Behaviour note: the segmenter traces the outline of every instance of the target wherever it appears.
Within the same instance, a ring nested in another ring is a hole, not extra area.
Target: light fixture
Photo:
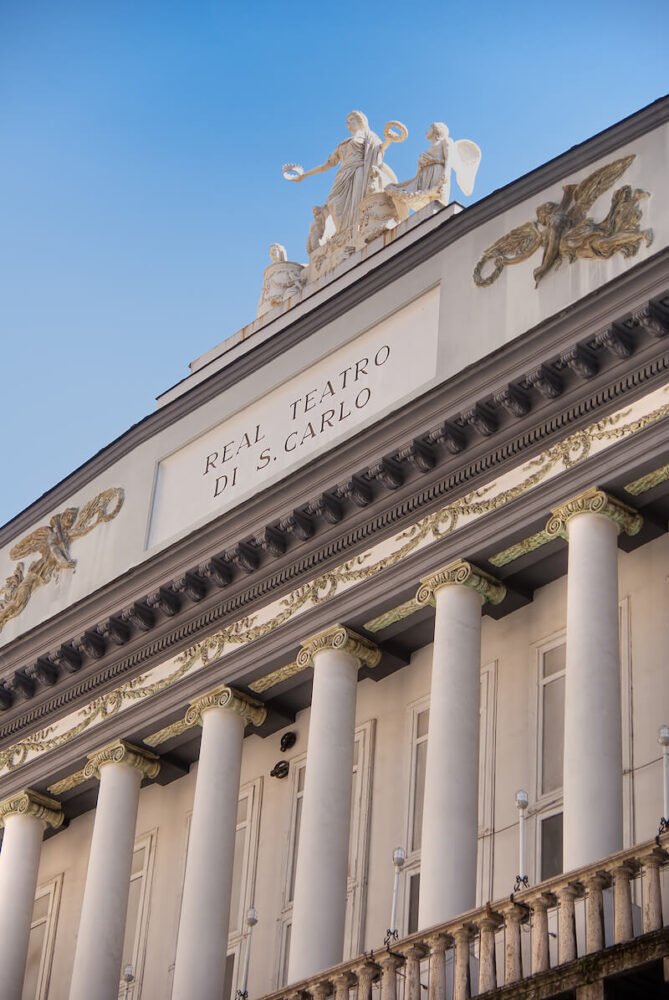
[[[398,939],[397,920],[397,906],[400,875],[406,860],[406,852],[404,848],[400,846],[394,849],[392,857],[394,873],[393,878],[393,888],[391,909],[390,924],[385,936],[384,943],[388,949],[390,946],[390,942]]]
[[[258,922],[258,916],[255,907],[251,906],[247,911],[245,921],[248,929],[246,933],[246,944],[244,958],[244,962],[240,987],[236,992],[237,1000],[248,1000],[248,981],[252,933],[253,929]]]
[[[519,815],[519,843],[518,847],[519,853],[519,864],[514,886],[514,893],[529,887],[529,879],[526,872],[525,851],[525,822],[529,799],[528,793],[524,789],[519,789],[516,793],[515,798],[515,802]]]
[[[660,821],[658,836],[663,834],[669,831],[669,725],[662,725],[659,730],[658,735],[658,743],[662,746],[663,769],[663,814]]]

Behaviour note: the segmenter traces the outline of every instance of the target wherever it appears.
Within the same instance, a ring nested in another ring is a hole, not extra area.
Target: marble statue
[[[433,122],[425,135],[431,146],[419,155],[416,175],[408,181],[387,185],[386,192],[394,202],[400,218],[406,218],[410,210],[417,211],[434,200],[445,206],[449,203],[451,171],[455,171],[458,184],[465,195],[471,195],[481,156],[479,145],[469,140],[451,140],[447,126],[441,122]]]
[[[306,269],[305,265],[295,262],[288,261],[285,247],[278,243],[273,243],[269,249],[270,263],[263,272],[263,281],[261,293],[257,309],[257,316],[261,316],[269,310],[282,304],[288,299],[302,291],[306,278]]]
[[[404,141],[409,131],[400,123],[389,122],[384,129],[384,140],[371,130],[366,115],[359,111],[353,111],[345,118],[350,137],[340,142],[325,162],[307,171],[295,164],[285,164],[283,171],[285,179],[298,183],[309,177],[338,167],[333,185],[326,201],[326,205],[337,233],[355,234],[361,203],[370,194],[382,191],[386,185],[397,181],[395,174],[384,162],[385,151],[393,141]]]

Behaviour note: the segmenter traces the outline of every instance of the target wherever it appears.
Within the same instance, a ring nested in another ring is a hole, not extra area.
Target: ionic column
[[[172,1000],[219,1000],[223,996],[225,973],[243,737],[246,724],[261,725],[267,714],[262,704],[223,685],[193,702],[184,717],[188,724],[203,726],[191,823],[172,992]]]
[[[120,739],[90,755],[84,771],[86,777],[98,777],[100,784],[70,989],[70,1000],[115,1000],[118,996],[124,935],[140,786],[144,777],[156,778],[161,766],[156,755]]]
[[[376,666],[380,660],[380,651],[373,644],[339,624],[307,640],[298,654],[298,662],[305,666],[313,665],[314,673],[305,782],[295,884],[288,981],[295,982],[342,961],[345,926],[347,879],[357,676],[360,665]]]
[[[478,773],[480,706],[481,608],[485,601],[499,604],[506,594],[504,586],[469,563],[458,560],[422,582],[417,594],[418,604],[432,603],[436,609],[421,850],[421,878],[418,922],[421,930],[454,918],[475,906],[478,820]]]
[[[572,499],[554,511],[546,529],[549,535],[561,535],[569,541],[565,700],[564,759],[564,870],[568,871],[590,864],[622,849],[623,841],[622,794],[622,738],[618,606],[618,568],[617,537],[621,530],[633,535],[641,529],[642,518],[630,508],[599,490],[591,489]]]
[[[47,825],[57,829],[63,823],[63,814],[57,801],[31,790],[25,790],[0,803],[0,827],[5,827],[0,858],[0,996],[5,1000],[20,1000],[22,993],[43,834]]]

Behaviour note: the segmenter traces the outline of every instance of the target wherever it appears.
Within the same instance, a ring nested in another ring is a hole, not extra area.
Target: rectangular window
[[[133,853],[121,968],[122,975],[119,985],[119,997],[125,1000],[139,1000],[141,993],[147,936],[151,881],[155,851],[156,831],[152,831],[136,840]]]
[[[429,708],[424,708],[415,712],[412,763],[412,782],[410,811],[411,815],[410,844],[410,853],[420,850],[422,830],[426,767],[428,728],[429,730]]]
[[[46,1000],[48,992],[56,929],[63,877],[62,873],[48,883],[38,887],[35,898],[32,916],[25,976],[21,1000]]]
[[[563,872],[563,812],[559,812],[540,820],[541,858],[541,881],[546,880]]]
[[[541,756],[540,795],[545,795],[559,790],[563,783],[564,715],[566,646],[563,642],[541,652],[540,671],[541,701]]]

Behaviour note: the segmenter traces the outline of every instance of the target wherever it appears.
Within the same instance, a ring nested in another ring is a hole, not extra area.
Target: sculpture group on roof
[[[299,292],[308,282],[338,266],[342,261],[406,219],[412,211],[417,211],[434,201],[446,206],[449,201],[451,172],[455,171],[457,182],[464,194],[471,195],[481,155],[479,147],[470,140],[452,140],[445,123],[431,123],[426,135],[430,147],[419,155],[415,177],[400,183],[385,159],[385,154],[392,143],[405,141],[409,130],[399,121],[390,121],[383,128],[383,140],[370,128],[367,117],[361,111],[352,111],[345,120],[350,136],[339,143],[324,163],[306,171],[296,163],[284,164],[283,177],[290,182],[299,183],[309,177],[336,168],[334,181],[325,203],[313,207],[313,220],[307,240],[308,266],[289,261],[284,247],[277,243],[270,247],[270,264],[265,270],[258,310],[258,316],[281,304]]]

